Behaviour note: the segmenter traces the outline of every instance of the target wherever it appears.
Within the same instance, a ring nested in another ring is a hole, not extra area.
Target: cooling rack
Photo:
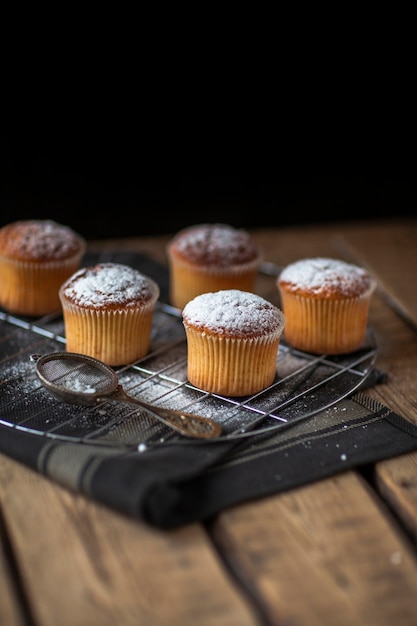
[[[214,419],[222,426],[222,436],[204,443],[247,438],[260,433],[275,433],[332,406],[362,386],[373,369],[377,352],[372,332],[369,328],[363,350],[344,356],[313,355],[292,349],[282,338],[278,351],[276,379],[272,385],[260,393],[242,398],[227,397],[205,392],[191,385],[187,379],[187,350],[185,334],[181,319],[170,307],[160,304],[155,312],[151,348],[147,356],[137,362],[115,369],[120,383],[129,394],[154,404],[194,413]],[[0,310],[0,424],[22,431],[55,439],[142,451],[150,447],[170,444],[199,445],[199,441],[185,438],[159,422],[139,408],[106,399],[93,407],[80,406],[56,400],[42,385],[37,376],[31,355],[65,350],[64,324],[61,316],[43,318],[35,321],[10,315]]]

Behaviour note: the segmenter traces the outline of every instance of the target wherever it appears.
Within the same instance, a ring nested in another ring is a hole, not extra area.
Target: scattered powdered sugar
[[[52,220],[21,220],[4,226],[0,231],[0,248],[11,257],[35,261],[40,260],[53,260],[64,259],[84,249],[84,240],[69,227],[58,223]]]
[[[80,378],[74,377],[67,378],[62,378],[58,385],[61,387],[77,393],[94,394],[97,392],[97,388],[93,387],[88,383],[83,382]]]
[[[270,302],[253,293],[233,289],[206,293],[198,295],[185,306],[182,313],[184,324],[209,331],[232,333],[241,336],[255,336],[283,330],[285,322],[284,314]]]
[[[108,262],[80,269],[64,283],[61,289],[65,297],[80,306],[91,307],[108,306],[120,304],[124,306],[135,305],[139,302],[146,302],[154,296],[157,285],[147,276],[127,265]]]
[[[226,267],[232,264],[251,261],[259,257],[259,252],[251,236],[247,231],[224,224],[198,224],[181,230],[174,238],[170,245],[182,256],[193,262]]]
[[[281,271],[278,280],[279,284],[285,283],[297,289],[307,289],[316,294],[324,293],[329,290],[335,291],[347,296],[365,292],[369,290],[372,285],[372,278],[367,270],[358,266],[336,259],[321,257],[302,259],[290,264]]]

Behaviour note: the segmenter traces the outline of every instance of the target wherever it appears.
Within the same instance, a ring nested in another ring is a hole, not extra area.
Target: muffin
[[[229,289],[237,289],[251,292],[255,291],[255,281],[261,260],[261,254],[251,235],[247,231],[224,224],[199,224],[188,227],[178,232],[168,244],[167,251],[170,274],[170,301],[173,306],[181,310],[192,299],[201,293]]]
[[[67,226],[59,224],[51,220],[33,220],[17,221],[4,226],[0,230],[0,306],[10,313],[27,316],[41,316],[61,311],[61,307],[58,292],[62,283],[80,267],[81,260],[86,250],[86,243],[84,238]]]
[[[186,331],[188,364],[187,369],[188,380],[195,386],[205,391],[228,396],[244,396],[251,395],[263,390],[273,383],[276,373],[277,358],[280,339],[285,323],[285,317],[282,311],[263,298],[250,292],[232,289],[200,294],[186,304],[182,312],[183,323]]]
[[[332,258],[319,257],[302,259],[290,264],[283,269],[277,279],[277,285],[281,298],[281,305],[286,317],[286,323],[284,336],[287,343],[297,349],[307,352],[334,355],[352,352],[360,348],[365,339],[370,302],[376,283],[367,270],[356,265]]]
[[[80,269],[64,282],[59,291],[63,311],[66,341],[66,349],[71,352],[81,353],[98,359],[111,366],[124,365],[138,360],[148,352],[150,344],[154,310],[160,292],[158,284],[149,277],[126,265],[108,262]]]

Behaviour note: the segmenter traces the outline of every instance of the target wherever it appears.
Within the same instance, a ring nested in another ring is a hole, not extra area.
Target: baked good
[[[124,365],[138,360],[148,352],[150,344],[154,309],[160,292],[158,284],[149,277],[127,265],[117,263],[105,262],[80,269],[64,282],[59,291],[65,324],[66,347],[68,351],[84,354],[98,359],[111,366]]]
[[[280,339],[285,323],[285,317],[281,310],[268,301],[253,293],[232,289],[200,294],[186,304],[182,312],[183,322],[186,331],[188,364],[187,376],[190,382],[197,387],[208,392],[229,396],[242,396],[251,395],[263,390],[273,383],[276,373],[276,364]]]
[[[58,223],[52,220],[33,220],[21,220],[5,225],[0,230],[0,306],[10,313],[27,316],[41,316],[61,311],[61,307],[58,292],[60,284],[80,267],[81,260],[86,250],[86,243],[84,238],[67,226]]]
[[[281,298],[281,305],[286,317],[285,339],[289,345],[300,350],[313,353],[334,355],[352,352],[360,348],[365,339],[370,302],[376,283],[366,269],[337,259],[322,257],[300,259],[288,265],[282,270],[277,279],[277,285]]]
[[[243,229],[239,229],[229,225],[216,223],[210,224],[206,223],[189,226],[178,232],[168,244],[167,251],[170,273],[170,300],[172,305],[182,310],[186,303],[201,293],[229,289],[237,289],[251,292],[255,290],[255,281],[261,260],[261,254],[251,235]]]

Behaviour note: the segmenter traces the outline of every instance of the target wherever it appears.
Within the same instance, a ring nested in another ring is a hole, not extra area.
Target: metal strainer
[[[211,419],[175,410],[154,406],[127,394],[119,383],[117,375],[114,370],[101,361],[86,355],[68,352],[56,352],[43,355],[32,355],[31,359],[36,362],[36,372],[44,387],[55,397],[59,400],[70,403],[91,406],[105,399],[109,399],[138,405],[165,424],[185,436],[203,439],[218,437],[222,431],[220,425]]]

